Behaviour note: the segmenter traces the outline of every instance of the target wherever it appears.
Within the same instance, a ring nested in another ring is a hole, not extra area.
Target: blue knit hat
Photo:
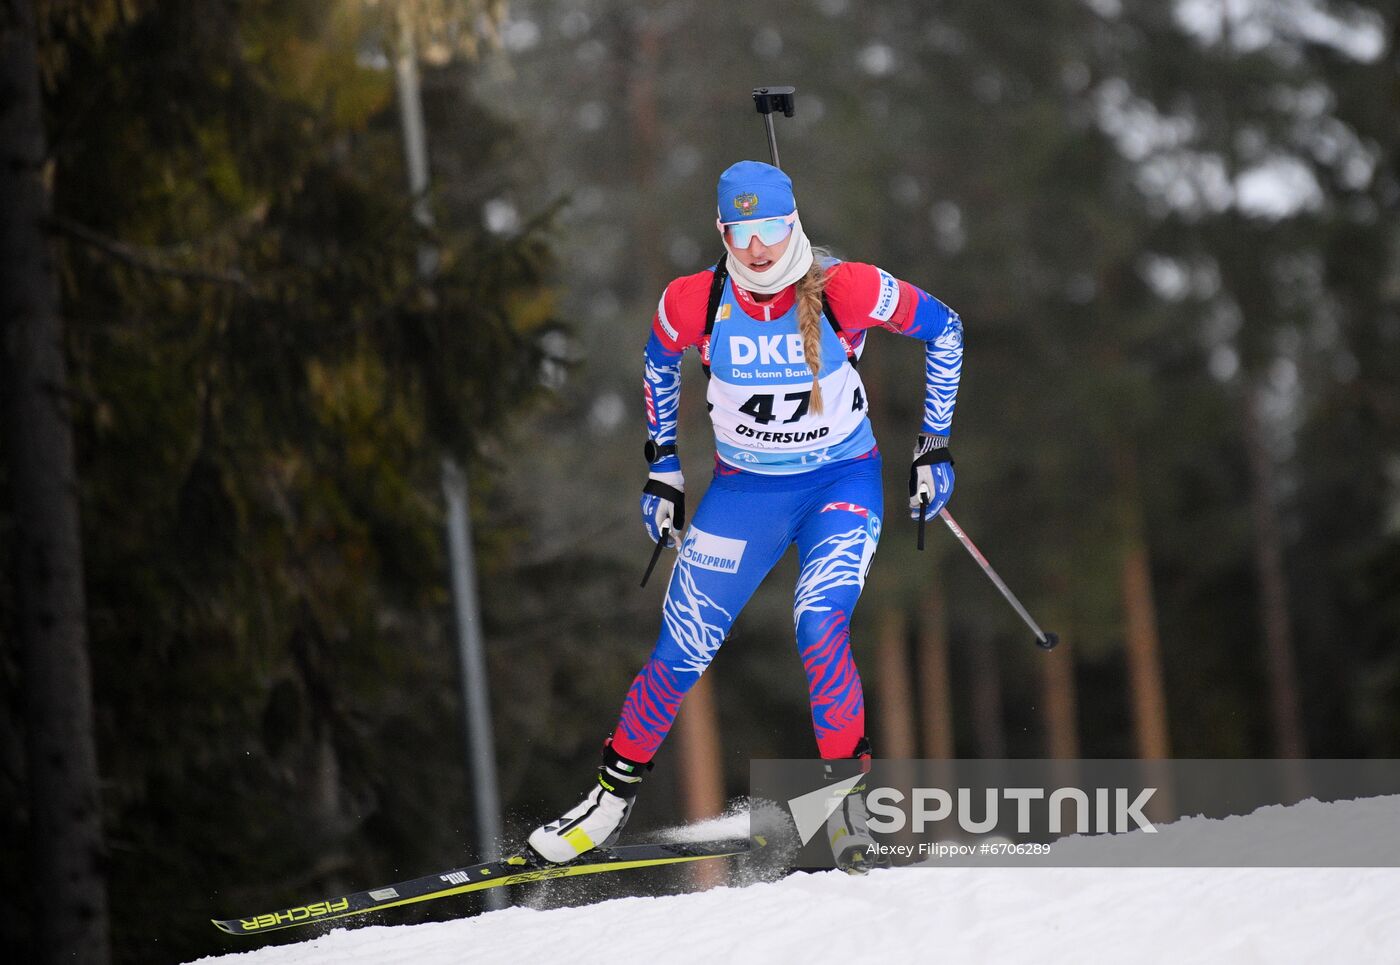
[[[723,172],[719,179],[717,197],[719,219],[722,223],[787,216],[796,210],[791,180],[782,170],[769,164],[756,161],[744,160],[736,163]]]

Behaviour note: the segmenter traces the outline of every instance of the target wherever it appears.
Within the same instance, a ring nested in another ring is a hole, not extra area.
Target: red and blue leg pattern
[[[796,534],[801,567],[794,600],[794,617],[798,647],[808,677],[812,719],[820,756],[824,759],[851,758],[865,733],[863,689],[850,646],[849,621],[861,592],[881,531],[882,496],[876,462],[876,473],[852,474],[832,485],[817,512],[808,516]]]
[[[880,464],[878,458],[839,463],[797,476],[715,475],[685,535],[663,604],[661,631],[652,655],[631,686],[611,741],[614,750],[631,761],[650,762],[669,730],[685,694],[707,668],[743,606],[789,545],[796,541],[803,565],[794,608],[799,648],[808,675],[817,743],[823,757],[850,757],[864,730],[863,695],[850,648],[848,624],[878,539],[881,513]]]

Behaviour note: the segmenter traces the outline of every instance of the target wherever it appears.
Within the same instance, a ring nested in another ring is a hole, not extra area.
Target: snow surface
[[[879,869],[862,878],[834,872],[795,875],[780,881],[666,897],[616,899],[592,905],[541,911],[517,907],[462,920],[406,926],[343,927],[309,941],[200,960],[238,965],[398,965],[445,965],[467,961],[616,964],[621,959],[674,963],[948,962],[1034,962],[1038,965],[1095,962],[1201,963],[1400,962],[1400,868],[937,868]],[[1288,845],[1301,863],[1327,860],[1329,843],[1298,838],[1325,823],[1386,850],[1400,840],[1400,796],[1326,804],[1310,801],[1220,820],[1193,818],[1162,826],[1153,846],[1169,839],[1187,851],[1243,842],[1245,854],[1268,860],[1272,843]],[[1062,839],[1087,862],[1142,858],[1145,834]],[[747,831],[742,814],[678,830],[669,836],[675,840],[723,837]],[[1331,852],[1332,860],[1344,860],[1357,852]]]

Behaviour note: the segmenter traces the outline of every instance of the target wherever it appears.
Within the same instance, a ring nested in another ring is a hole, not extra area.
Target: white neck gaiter
[[[811,245],[803,229],[799,218],[795,221],[788,245],[782,257],[763,272],[754,272],[748,269],[729,251],[727,259],[728,272],[738,286],[752,293],[765,294],[776,294],[801,279],[811,267],[814,258]]]

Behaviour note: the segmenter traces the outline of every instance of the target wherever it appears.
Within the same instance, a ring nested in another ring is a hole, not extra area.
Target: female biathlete
[[[582,802],[529,836],[528,845],[545,861],[561,864],[615,840],[628,817],[638,788],[686,693],[708,666],[744,605],[790,544],[796,544],[801,562],[793,610],[798,647],[808,676],[812,720],[820,756],[827,761],[868,757],[862,688],[849,641],[849,623],[880,536],[882,513],[881,460],[867,413],[867,395],[856,367],[868,328],[881,327],[925,341],[924,415],[910,473],[910,514],[936,515],[953,491],[954,470],[947,446],[963,354],[961,319],[938,299],[872,265],[837,261],[815,253],[801,226],[789,177],[774,165],[743,160],[725,171],[718,182],[718,225],[728,252],[720,265],[670,282],[660,300],[645,351],[644,381],[650,474],[641,499],[642,517],[651,539],[680,546],[662,610],[662,626],[654,651],[626,695],[619,722],[606,742],[597,780]],[[676,446],[682,354],[696,346],[710,379],[707,393],[717,448],[714,476],[686,530],[683,479]],[[870,841],[862,826],[849,827],[834,848],[839,865],[849,848],[857,858]]]

